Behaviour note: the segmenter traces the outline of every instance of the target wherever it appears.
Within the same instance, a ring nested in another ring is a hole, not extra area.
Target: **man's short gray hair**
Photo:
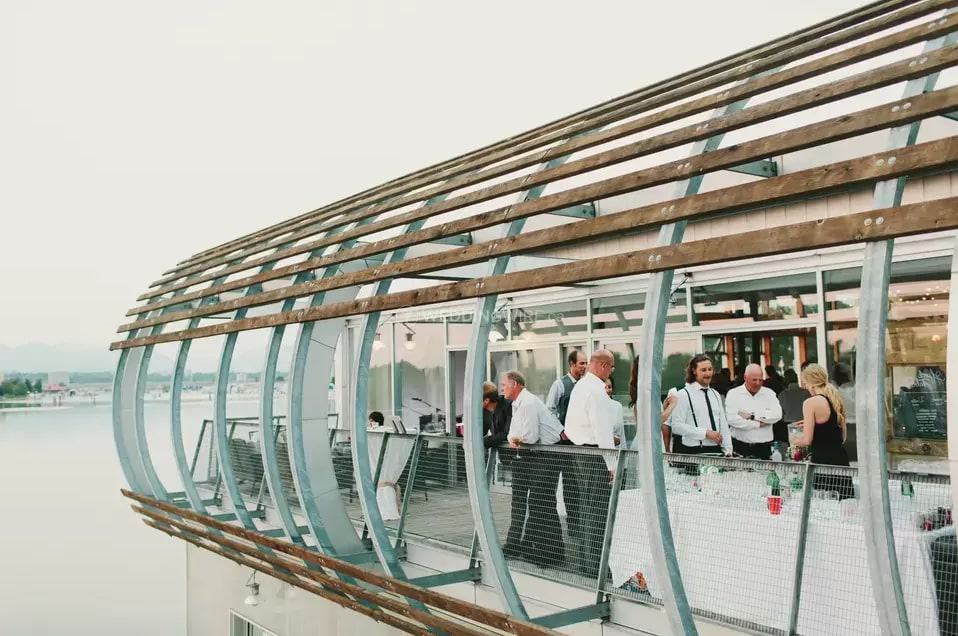
[[[510,370],[503,375],[510,380],[514,381],[517,385],[525,387],[526,386],[526,382],[524,377],[519,371],[515,370]]]

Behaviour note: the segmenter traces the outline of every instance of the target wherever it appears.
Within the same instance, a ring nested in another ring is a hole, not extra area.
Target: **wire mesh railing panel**
[[[857,634],[880,634],[868,564],[860,502],[857,492],[857,473],[856,469],[816,465],[810,504],[798,624],[798,632],[808,634],[847,634],[850,625],[854,625]]]
[[[281,486],[289,507],[298,511],[300,509],[300,505],[290,460],[287,432],[284,425],[279,425],[275,443],[276,455],[275,459],[279,474]]]
[[[380,511],[391,504],[392,498],[387,489],[395,488],[395,500],[401,506],[408,489],[407,513],[403,528],[404,534],[427,538],[453,546],[463,552],[469,552],[472,548],[475,532],[467,484],[464,451],[461,439],[443,436],[423,435],[419,437],[407,435],[390,435],[380,483],[379,497],[386,499],[386,507],[380,502]],[[399,518],[386,519],[388,526],[397,527]],[[418,455],[414,474],[411,479],[414,455]]]
[[[623,475],[613,525],[608,562],[610,577],[603,585],[603,590],[616,596],[644,603],[658,604],[662,602],[658,587],[654,596],[650,590],[649,581],[655,581],[657,587],[660,581],[654,568],[648,536],[648,524],[651,520],[647,518],[642,507],[640,483],[637,472],[633,471]],[[625,451],[624,466],[637,466],[637,450]]]
[[[491,492],[498,538],[511,568],[594,590],[599,574],[612,481],[611,475],[616,466],[618,452],[562,445],[527,447],[517,450],[500,447]]]
[[[362,511],[356,487],[356,482],[352,459],[352,439],[334,441],[330,449],[334,474],[339,492],[349,517],[354,521],[362,521]]]
[[[237,423],[236,427],[231,427],[231,435],[229,441],[229,452],[234,474],[240,490],[246,501],[247,508],[264,505],[272,506],[272,501],[265,478],[259,437],[258,422],[245,420]],[[274,428],[274,440],[276,432]]]
[[[891,473],[889,477],[889,496],[897,556],[908,616],[913,633],[944,634],[958,634],[958,560],[955,548],[950,479],[944,476]]]
[[[771,632],[787,629],[795,567],[796,548],[800,531],[804,465],[746,460],[733,460],[720,457],[671,455],[666,457],[665,476],[669,512],[680,570],[690,604],[696,613],[754,631]],[[649,593],[660,599],[661,581],[649,580]]]
[[[192,455],[189,456],[192,479],[198,485],[215,482],[219,475],[219,468],[214,445],[212,420],[208,419],[202,421],[194,449],[185,449],[188,451],[192,450]]]
[[[378,481],[376,485],[376,500],[384,523],[389,527],[397,527],[401,517],[404,497],[409,481],[409,472],[414,459],[413,451],[419,443],[415,435],[378,435],[370,433],[369,438],[369,449],[370,463],[374,472],[374,478],[378,472]],[[385,451],[382,445],[385,437]]]

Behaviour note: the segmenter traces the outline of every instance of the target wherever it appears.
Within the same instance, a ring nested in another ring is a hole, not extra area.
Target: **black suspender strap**
[[[689,401],[690,411],[692,415],[694,423],[697,429],[699,426],[697,422],[697,418],[694,411],[694,405],[691,399],[691,395],[687,388],[681,389],[686,393]]]

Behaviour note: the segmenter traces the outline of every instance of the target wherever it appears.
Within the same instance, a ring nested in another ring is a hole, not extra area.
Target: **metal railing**
[[[775,634],[845,633],[852,624],[858,633],[879,633],[868,573],[855,469],[798,462],[774,462],[719,457],[666,454],[666,493],[680,566],[695,615],[753,632]],[[606,596],[660,606],[662,578],[652,564],[636,474],[625,471],[629,451],[560,446],[491,449],[489,477],[495,525],[511,569],[596,592],[599,600]],[[380,505],[397,547],[411,539],[442,545],[482,562],[468,500],[461,438],[370,432]],[[939,633],[940,604],[935,575],[958,587],[955,571],[945,571],[932,560],[932,541],[950,528],[950,480],[943,476],[896,473],[890,476],[895,534],[909,614],[916,633]],[[567,478],[578,479],[578,500],[568,497]]]

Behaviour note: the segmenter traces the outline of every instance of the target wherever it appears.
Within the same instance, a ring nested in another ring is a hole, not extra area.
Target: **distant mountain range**
[[[106,346],[87,346],[72,344],[27,343],[22,345],[10,346],[0,345],[0,372],[41,373],[61,371],[70,372],[86,372],[115,371],[119,353],[115,351],[109,351]],[[238,372],[259,372],[263,361],[263,352],[258,350],[235,351],[232,370]],[[205,372],[216,371],[217,354],[207,354],[201,358],[202,353],[190,354],[187,367],[192,371]],[[150,373],[171,373],[174,365],[174,360],[155,351],[150,362]]]

